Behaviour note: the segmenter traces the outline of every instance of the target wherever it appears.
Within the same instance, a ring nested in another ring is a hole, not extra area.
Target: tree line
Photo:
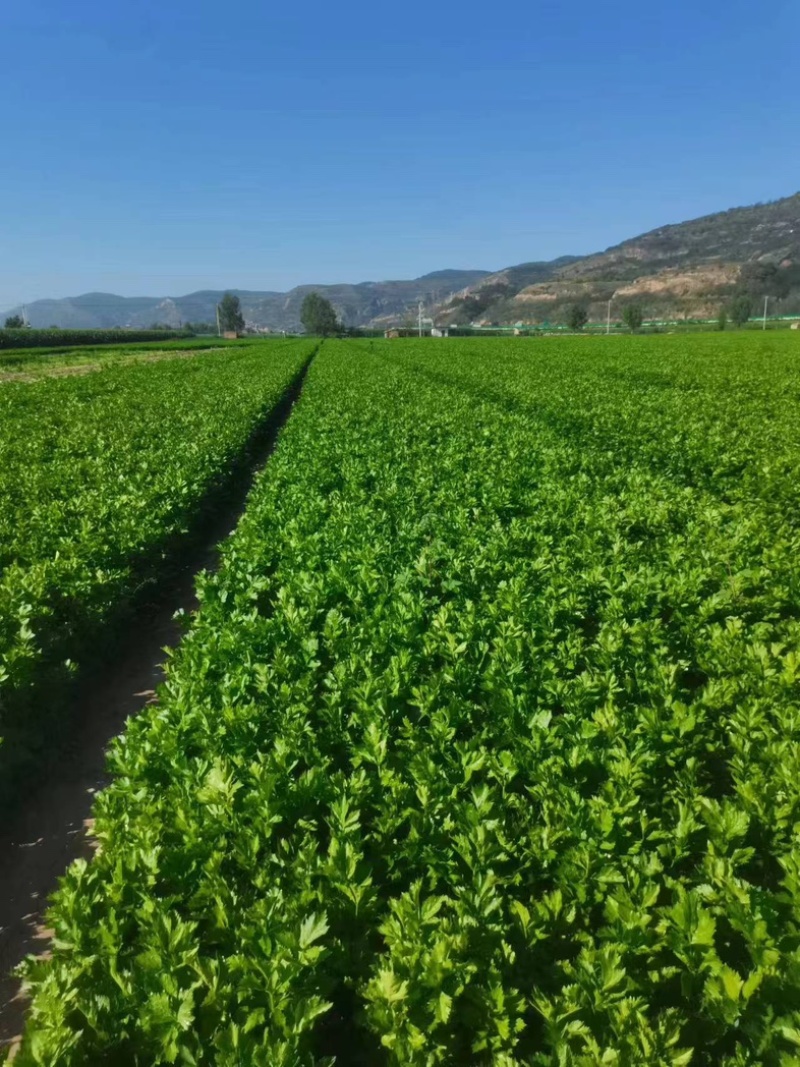
[[[338,318],[331,302],[316,292],[311,291],[304,297],[300,312],[300,320],[306,333],[322,337],[340,335],[347,331]],[[245,321],[242,312],[239,297],[227,291],[218,306],[220,327],[223,331],[240,332],[245,328]]]
[[[346,328],[338,318],[331,302],[320,294],[312,291],[304,297],[300,312],[300,320],[306,333],[315,336],[340,336],[357,332]],[[753,315],[754,289],[763,286],[764,279],[760,274],[758,281],[734,294],[730,302],[718,310],[717,329],[724,330],[729,322],[737,328],[743,327]],[[241,333],[246,327],[239,297],[227,291],[217,307],[220,331]],[[577,332],[582,331],[589,321],[588,307],[578,301],[566,307],[562,321],[570,329]],[[644,324],[644,311],[640,304],[632,303],[622,309],[622,321],[631,332],[637,332]],[[187,323],[181,326],[185,333],[213,332],[213,323]],[[4,324],[6,329],[23,329],[26,324],[21,315],[7,316]],[[153,324],[152,329],[171,329],[167,324]]]
[[[753,298],[746,292],[735,293],[730,302],[720,308],[716,320],[718,329],[725,330],[729,322],[737,328],[742,328],[750,319],[753,313]],[[586,326],[589,320],[588,309],[584,304],[576,303],[567,307],[563,319],[564,324],[574,331],[579,332]],[[626,327],[632,332],[636,332],[642,327],[644,320],[644,310],[639,304],[629,304],[623,308],[621,317]]]
[[[306,333],[321,336],[340,335],[349,332],[339,320],[330,301],[315,292],[310,292],[305,297],[301,306],[300,319]],[[239,297],[230,292],[226,292],[217,306],[218,323],[220,331],[240,333],[244,331],[246,324]],[[211,332],[216,328],[216,324],[208,323],[187,323],[182,324],[181,329],[185,332]],[[27,326],[22,316],[16,314],[6,317],[4,325],[6,329],[21,329]],[[153,328],[164,329],[175,329],[168,324],[153,324]]]

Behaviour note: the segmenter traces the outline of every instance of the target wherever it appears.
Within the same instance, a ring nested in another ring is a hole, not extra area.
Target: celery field
[[[199,606],[169,663],[158,701],[130,723],[109,754],[112,782],[95,800],[96,856],[72,865],[52,903],[53,957],[24,965],[33,998],[18,1065],[260,1065],[404,1065],[789,1067],[800,1059],[800,337],[787,333],[607,338],[325,341],[314,356],[300,397],[223,553],[219,572],[198,577]],[[3,434],[0,597],[0,687],[20,693],[57,653],[73,609],[85,641],[131,584],[132,564],[184,521],[185,513],[314,349],[314,342],[287,342],[267,364],[248,350],[58,382],[2,387]],[[71,458],[53,466],[54,440],[66,432]],[[133,418],[133,392],[149,399],[151,418]],[[17,457],[23,424],[31,427],[35,450]],[[108,382],[100,403],[85,393]]]
[[[102,372],[60,377],[34,374],[47,369],[39,357],[23,359],[19,365],[29,380],[0,381],[0,801],[25,794],[27,778],[50,738],[61,729],[64,690],[88,654],[103,648],[115,620],[127,603],[163,575],[168,558],[202,512],[207,497],[221,486],[258,423],[270,412],[315,345],[304,341],[192,355],[191,359],[168,359],[147,365],[109,356]],[[62,370],[60,357],[50,357]]]

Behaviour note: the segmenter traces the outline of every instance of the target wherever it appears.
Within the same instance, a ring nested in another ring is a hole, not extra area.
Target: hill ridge
[[[698,318],[712,317],[737,294],[746,294],[754,304],[769,295],[773,314],[800,314],[800,192],[785,198],[705,215],[685,222],[666,224],[587,256],[530,265],[540,268],[540,277],[526,278],[521,268],[509,268],[486,277],[439,307],[437,318],[443,325],[471,321],[500,323],[562,321],[569,304],[582,303],[592,319],[605,318],[610,299],[618,317],[626,303],[639,303],[647,316]]]
[[[774,314],[800,314],[800,191],[784,198],[708,214],[684,222],[668,223],[589,255],[523,262],[497,271],[440,269],[413,279],[331,284],[305,283],[285,292],[231,289],[241,300],[246,322],[255,326],[296,332],[300,327],[299,311],[305,294],[314,290],[326,295],[347,325],[380,327],[415,321],[420,300],[427,315],[440,324],[492,323],[505,324],[563,321],[569,304],[582,303],[592,319],[605,318],[610,300],[616,318],[627,303],[638,303],[647,317],[682,318],[710,318],[737,294],[746,294],[755,305],[768,295]],[[96,328],[119,326],[148,327],[156,323],[177,327],[187,322],[212,322],[223,290],[206,289],[176,297],[121,297],[97,290],[77,297],[30,302],[24,312],[33,326]],[[23,309],[17,306],[4,314],[20,314]]]

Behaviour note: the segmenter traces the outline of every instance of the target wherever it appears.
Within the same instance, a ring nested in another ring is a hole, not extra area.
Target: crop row
[[[59,726],[65,683],[90,649],[96,659],[113,635],[113,618],[152,580],[162,574],[166,558],[197,517],[207,493],[224,484],[253,431],[285,391],[311,349],[307,342],[206,355],[148,365],[110,367],[101,374],[0,385],[0,738],[0,792],[5,798]]]
[[[0,329],[0,349],[51,347],[62,345],[86,345],[121,344],[137,342],[156,342],[175,337],[174,331],[93,329],[74,330],[53,328],[32,330],[26,329]]]
[[[72,867],[54,903],[54,958],[27,966],[35,997],[20,1064],[349,1064],[789,1065],[800,1049],[800,773],[797,513],[784,476],[792,452],[794,369],[788,353],[755,346],[745,354],[705,341],[690,360],[678,347],[581,340],[545,350],[490,342],[326,344],[216,575],[201,579],[199,612],[172,662],[158,703],[132,722],[110,756],[115,779],[96,804],[97,857]],[[767,422],[790,437],[778,455]]]

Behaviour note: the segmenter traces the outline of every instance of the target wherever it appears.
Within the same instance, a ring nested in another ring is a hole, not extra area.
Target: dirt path
[[[10,972],[29,953],[44,954],[48,950],[50,933],[43,924],[46,902],[69,863],[75,858],[92,855],[91,810],[95,793],[105,784],[105,753],[110,741],[123,730],[126,720],[154,700],[156,687],[163,678],[164,648],[178,644],[181,633],[173,617],[177,609],[195,609],[194,581],[197,571],[217,566],[219,544],[235,529],[255,474],[268,459],[301,391],[308,363],[261,430],[251,450],[248,476],[241,479],[224,511],[205,529],[202,543],[188,552],[180,571],[160,591],[158,604],[140,612],[122,635],[112,665],[80,681],[76,704],[80,709],[80,721],[75,724],[68,748],[61,755],[57,771],[31,796],[30,801],[10,826],[0,827],[0,1050],[17,1047],[27,1005],[19,980]]]
[[[176,645],[180,635],[170,613],[178,607],[193,608],[192,584],[188,577],[174,604],[149,619],[144,618],[123,637],[124,655],[116,661],[114,672],[94,680],[94,686],[81,703],[82,718],[60,763],[58,776],[39,790],[10,832],[3,832],[0,842],[0,1047],[14,1042],[21,1030],[26,1002],[20,994],[20,983],[10,972],[27,954],[46,952],[50,935],[43,925],[43,913],[47,898],[72,859],[91,854],[91,839],[87,836],[94,793],[104,784],[105,751],[111,739],[122,731],[126,719],[140,710],[151,698],[162,677],[163,647]]]

